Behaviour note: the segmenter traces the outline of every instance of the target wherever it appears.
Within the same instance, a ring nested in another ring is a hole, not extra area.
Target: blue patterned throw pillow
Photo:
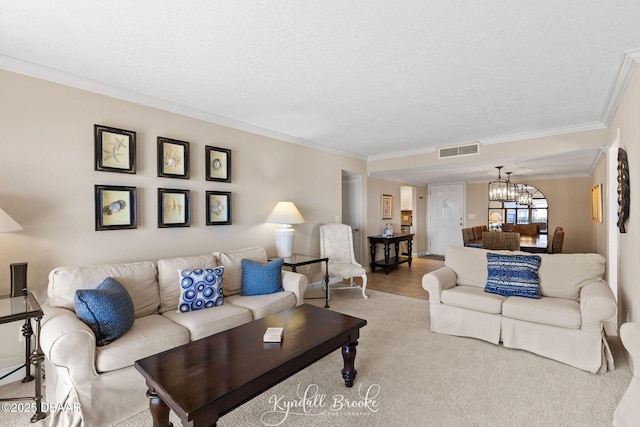
[[[271,294],[277,292],[283,291],[281,275],[281,270],[284,260],[280,258],[263,264],[246,259],[241,259],[242,275],[241,295],[245,296]]]
[[[534,255],[504,255],[492,253],[487,253],[488,278],[484,290],[487,292],[497,294],[504,296],[518,296],[532,298],[540,298],[540,290],[539,285],[538,270],[541,260],[540,256]]]
[[[130,296],[124,286],[111,277],[107,277],[96,289],[80,289],[76,291],[74,299],[74,307],[77,317],[89,326],[96,336],[96,345],[101,346],[109,344],[126,333],[134,323],[134,306]]]
[[[220,266],[215,268],[206,268],[190,270],[180,270],[180,295],[178,307],[178,312],[186,312],[224,305],[223,290],[222,286],[224,267]]]

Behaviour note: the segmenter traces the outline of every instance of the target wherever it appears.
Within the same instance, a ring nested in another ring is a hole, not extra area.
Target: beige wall
[[[346,157],[237,130],[203,121],[0,70],[0,146],[2,150],[2,166],[0,170],[0,206],[25,228],[23,232],[0,234],[0,294],[9,293],[9,263],[28,262],[29,286],[43,302],[48,272],[58,265],[86,265],[144,260],[260,245],[265,246],[270,254],[275,254],[273,233],[276,225],[263,222],[278,200],[294,200],[307,222],[296,226],[295,252],[319,254],[319,225],[331,222],[341,214],[341,174],[343,169],[366,175],[365,161]],[[93,127],[94,123],[137,131],[137,171],[135,175],[94,171]],[[95,184],[135,186],[138,190],[138,226],[137,230],[94,231],[94,188]],[[157,177],[156,152],[157,135],[191,142],[191,178],[187,180]],[[191,190],[192,208],[191,228],[157,229],[157,191],[159,187]],[[232,183],[205,182],[204,160],[205,144],[232,149]],[[205,194],[207,190],[231,191],[233,199],[233,226],[205,226]],[[4,345],[0,351],[0,367],[19,361],[20,349]],[[4,342],[17,341],[18,326],[4,325],[9,332],[0,335]]]
[[[620,144],[627,152],[629,164],[631,197],[630,217],[626,225],[627,233],[618,233],[610,237],[618,239],[619,264],[618,269],[618,296],[619,318],[622,323],[630,321],[640,322],[640,266],[638,255],[640,251],[640,183],[640,131],[640,70],[637,65],[609,127],[609,141],[613,141],[617,130],[620,129]],[[616,195],[609,195],[608,203],[617,203]],[[617,222],[617,218],[607,218],[611,220]]]

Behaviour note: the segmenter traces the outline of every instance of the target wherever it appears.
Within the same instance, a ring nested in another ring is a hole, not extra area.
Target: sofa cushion
[[[224,304],[222,284],[224,268],[223,266],[218,266],[220,267],[189,270],[180,270],[180,280],[179,285],[181,294],[179,299],[178,312],[185,312],[220,306]]]
[[[458,285],[472,286],[482,288],[486,285],[487,275],[487,261],[486,256],[487,250],[476,248],[452,246],[451,245],[446,247],[445,260],[445,265],[451,268],[458,276],[456,281]]]
[[[60,267],[53,270],[49,273],[48,302],[53,307],[61,307],[74,310],[74,302],[76,290],[81,289],[95,289],[106,277],[112,277],[124,286],[129,294],[134,306],[136,318],[157,312],[160,301],[159,297],[158,284],[156,279],[157,271],[155,262],[136,262],[138,263],[115,264],[90,267]]]
[[[265,263],[260,263],[245,259],[241,260],[242,272],[242,278],[241,295],[247,296],[258,295],[264,295],[283,291],[281,273],[284,260],[281,258]]]
[[[133,326],[122,337],[108,345],[96,348],[96,368],[98,372],[107,372],[133,365],[136,360],[185,344],[189,342],[189,333],[187,329],[169,320],[158,314],[152,314],[135,320]]]
[[[579,299],[581,289],[589,282],[597,281],[602,279],[605,268],[605,258],[598,254],[561,254],[540,254],[541,258],[541,264],[539,269],[540,289],[542,296],[571,299]]]
[[[456,286],[452,288],[443,290],[440,297],[442,303],[453,306],[493,314],[500,314],[502,309],[502,303],[506,298],[499,295],[487,293],[481,288],[473,286],[465,286]]]
[[[228,329],[253,321],[251,311],[245,308],[228,303],[225,304],[214,309],[193,311],[182,313],[172,311],[168,311],[162,314],[166,318],[184,327],[189,331],[190,339],[192,341],[203,338]]]
[[[579,301],[557,298],[543,297],[539,299],[535,299],[518,297],[507,297],[503,304],[502,312],[503,316],[515,319],[536,323],[572,329],[580,329],[581,325],[581,315]]]
[[[262,318],[272,314],[277,313],[288,308],[295,307],[297,303],[296,295],[292,292],[285,291],[270,294],[250,296],[235,295],[227,298],[227,303],[247,308],[251,311],[254,320]]]
[[[484,290],[487,292],[507,296],[518,296],[532,298],[540,298],[540,293],[538,275],[538,269],[540,265],[540,257],[536,255],[513,255],[490,253],[486,253],[488,274],[487,281]]]
[[[178,302],[180,294],[180,288],[177,284],[180,282],[179,270],[191,270],[201,268],[212,268],[216,266],[213,255],[202,255],[200,256],[195,256],[179,257],[163,259],[158,260],[157,264],[160,301],[160,313],[170,310],[176,310],[178,306]]]
[[[265,263],[268,261],[265,249],[262,247],[253,247],[249,248],[227,252],[214,252],[213,255],[217,265],[221,265],[225,267],[224,282],[223,289],[224,297],[240,293],[242,285],[242,268],[241,263],[242,259],[248,259],[256,262]]]
[[[74,304],[76,315],[91,328],[96,338],[96,345],[101,346],[106,345],[119,338],[130,329],[134,321],[134,308],[133,303],[126,289],[118,282],[109,276],[95,289],[80,289],[76,291]]]

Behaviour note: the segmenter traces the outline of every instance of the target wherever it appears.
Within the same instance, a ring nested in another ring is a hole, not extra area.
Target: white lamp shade
[[[0,232],[7,232],[18,231],[23,230],[22,226],[21,226],[10,216],[2,209],[0,207]]]
[[[269,215],[266,220],[267,223],[288,224],[298,224],[303,223],[306,221],[293,202],[281,201],[278,202]]]

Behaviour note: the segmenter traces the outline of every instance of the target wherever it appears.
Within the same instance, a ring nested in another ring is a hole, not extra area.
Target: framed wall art
[[[592,189],[592,220],[598,222],[603,222],[603,218],[602,213],[603,213],[602,190],[602,184],[596,184]]]
[[[392,218],[393,208],[392,203],[393,205],[393,196],[386,194],[382,194],[381,199],[381,219],[386,220],[391,220]]]
[[[211,191],[206,191],[206,225],[232,225],[232,209],[231,192]]]
[[[94,124],[94,160],[95,164],[94,169],[97,171],[115,172],[136,174],[136,132]]]
[[[157,137],[158,176],[163,177],[189,179],[189,143],[184,141],[175,140],[162,137]]]
[[[190,227],[190,190],[169,189],[163,188],[158,188],[158,228],[181,227]]]
[[[137,229],[136,207],[137,191],[136,187],[95,185],[95,230],[98,231],[124,229]]]
[[[620,233],[626,233],[626,223],[629,218],[630,212],[630,184],[629,165],[626,150],[620,147],[618,150],[617,182],[618,181],[617,191],[618,211],[617,209],[618,217],[617,225]]]
[[[231,182],[231,150],[227,149],[210,146],[205,146],[206,176],[206,181]]]

